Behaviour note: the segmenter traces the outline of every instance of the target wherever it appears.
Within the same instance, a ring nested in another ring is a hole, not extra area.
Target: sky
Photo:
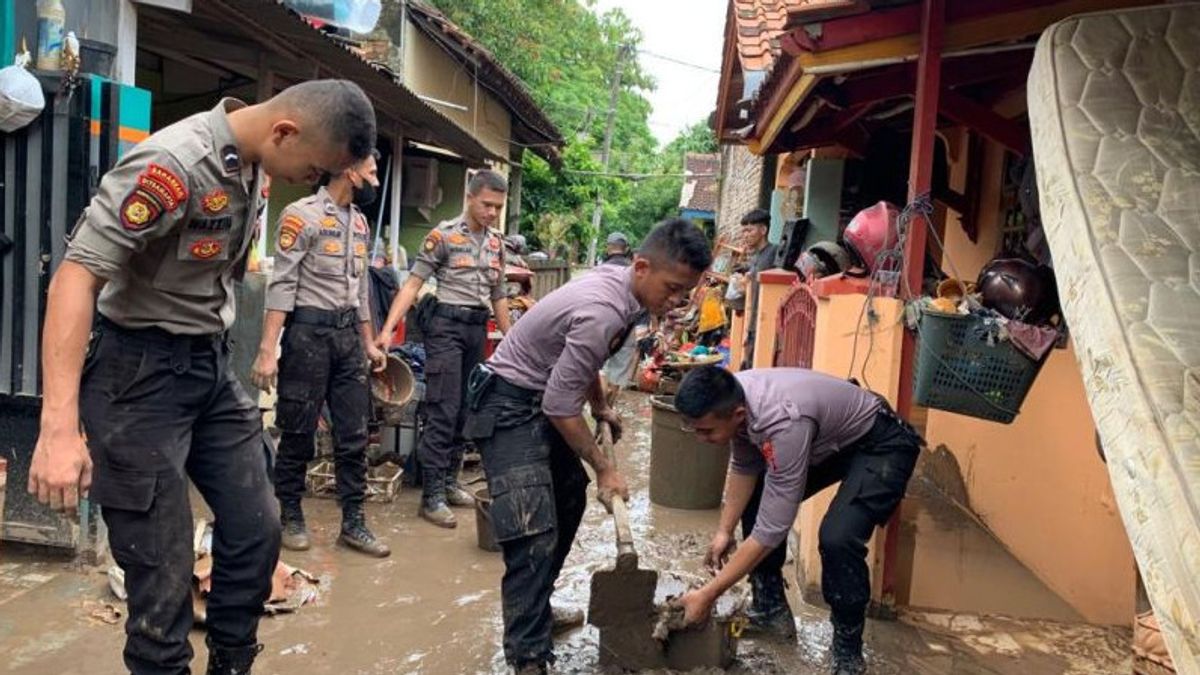
[[[705,120],[715,107],[728,0],[595,0],[595,11],[599,13],[619,7],[643,33],[643,40],[638,58],[643,70],[654,78],[657,84],[656,90],[644,93],[654,107],[649,120],[651,130],[660,143],[666,144],[683,129],[695,122]]]

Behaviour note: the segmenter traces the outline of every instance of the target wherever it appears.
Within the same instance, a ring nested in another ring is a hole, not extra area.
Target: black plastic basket
[[[984,319],[974,315],[965,316],[923,312],[920,318],[917,354],[914,377],[914,399],[918,405],[1007,424],[1015,418],[1044,361],[1034,361],[1006,341],[989,344]]]

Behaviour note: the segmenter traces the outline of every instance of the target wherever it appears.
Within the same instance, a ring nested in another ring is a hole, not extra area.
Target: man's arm
[[[382,372],[386,369],[387,361],[387,354],[375,344],[376,338],[370,318],[359,323],[359,331],[363,341],[365,353],[371,365],[373,372]]]
[[[401,289],[393,300],[387,316],[381,329],[375,340],[376,345],[381,348],[385,348],[391,340],[396,328],[411,308],[425,280],[411,273]]]
[[[612,495],[618,495],[628,501],[629,492],[624,478],[604,454],[597,443],[592,431],[581,414],[572,416],[547,416],[568,445],[577,455],[591,466],[596,474],[600,500],[610,512]]]
[[[50,284],[43,333],[42,358],[43,398],[39,436],[31,463],[27,491],[37,495],[38,501],[55,509],[75,509],[80,495],[86,495],[91,482],[91,460],[81,432],[79,409],[80,383],[96,298],[105,281],[80,264],[68,260],[61,263]]]
[[[281,213],[277,229],[272,276],[266,294],[266,313],[258,353],[252,367],[251,378],[256,387],[269,394],[276,385],[278,370],[278,347],[282,330],[288,316],[294,308],[299,284],[302,263],[308,252],[312,229],[296,207],[290,205]]]
[[[511,328],[508,303],[507,297],[503,297],[493,300],[493,309],[496,320],[497,327],[501,333],[506,335]]]

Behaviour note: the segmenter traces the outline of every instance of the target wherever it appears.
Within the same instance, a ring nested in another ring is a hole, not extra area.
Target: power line
[[[719,74],[720,70],[711,67],[689,62],[672,57],[655,53],[644,49],[640,49],[639,53],[650,57],[699,70]]]
[[[563,168],[561,172],[572,174],[631,179],[634,180],[639,180],[651,178],[688,178],[711,177],[718,177],[720,174],[712,173],[633,173],[577,170]]]

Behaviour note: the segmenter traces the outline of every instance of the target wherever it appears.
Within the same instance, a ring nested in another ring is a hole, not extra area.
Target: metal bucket
[[[394,426],[403,424],[405,415],[405,406],[413,396],[416,380],[412,370],[405,361],[394,355],[389,355],[386,368],[382,373],[373,373],[371,379],[371,393],[377,416],[385,425]]]
[[[485,487],[475,490],[473,494],[475,502],[475,517],[477,536],[477,544],[480,549],[490,552],[500,552],[502,549],[495,539],[490,512],[492,501],[488,489]]]
[[[682,417],[673,406],[673,396],[654,396],[652,400],[652,432],[650,478],[650,498],[653,503],[663,506],[684,509],[709,509],[718,507],[721,502],[730,452],[729,446],[700,443],[692,432],[684,431]]]

